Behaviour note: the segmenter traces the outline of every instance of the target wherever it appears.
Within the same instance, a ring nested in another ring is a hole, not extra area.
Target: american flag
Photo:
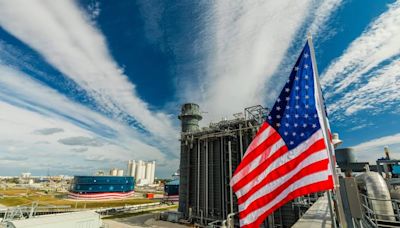
[[[261,126],[232,177],[230,184],[238,199],[240,227],[257,227],[271,214],[277,209],[289,201],[306,194],[333,189],[333,184],[328,147],[330,142],[328,138],[329,130],[320,126],[327,126],[326,115],[318,79],[315,58],[311,49],[311,40],[309,39],[303,49],[284,87],[265,121]]]

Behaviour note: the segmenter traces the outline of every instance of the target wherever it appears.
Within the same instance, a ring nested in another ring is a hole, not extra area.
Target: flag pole
[[[318,99],[317,106],[317,111],[319,105],[319,112],[321,127],[324,136],[325,144],[327,147],[333,179],[336,199],[338,217],[339,223],[342,228],[347,228],[347,225],[343,208],[343,204],[340,192],[340,188],[338,174],[337,176],[334,155],[334,149],[332,144],[330,141],[328,131],[329,133],[329,129],[323,100],[321,86],[320,87],[319,76],[316,61],[314,48],[311,35],[308,33],[307,39],[310,49],[310,55],[312,59],[312,63],[315,80],[314,80],[316,88],[316,98]],[[328,198],[330,195],[328,193]]]

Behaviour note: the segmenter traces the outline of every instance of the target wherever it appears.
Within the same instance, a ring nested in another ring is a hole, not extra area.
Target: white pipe
[[[243,141],[242,137],[243,139],[242,132],[242,126],[243,125],[239,124],[239,135],[240,151],[240,155],[241,155],[240,157],[242,160],[243,156]]]
[[[208,213],[208,139],[206,139],[205,144],[205,181],[205,210],[206,216]]]
[[[200,191],[199,193],[200,187],[200,140],[198,140],[197,151],[197,209],[196,213],[199,213],[200,205],[199,206],[200,195]]]
[[[237,213],[230,213],[229,215],[228,213],[227,219],[224,221],[226,221],[228,226],[226,227],[233,228],[234,228],[234,221],[233,216]]]
[[[366,172],[361,174],[356,177],[357,182],[362,185],[365,189],[368,197],[373,199],[370,199],[372,208],[371,209],[377,214],[382,214],[377,216],[378,219],[390,220],[393,221],[395,220],[393,207],[391,201],[390,193],[388,188],[386,182],[382,176],[375,172]],[[377,198],[379,200],[373,200]],[[388,216],[382,216],[386,214]]]
[[[220,158],[221,158],[220,162],[221,174],[221,181],[223,184],[221,184],[221,195],[222,195],[221,199],[222,215],[225,216],[225,196],[225,190],[226,190],[224,186],[224,155],[225,155],[223,149],[224,147],[223,142],[223,138],[221,135],[220,150]]]
[[[231,141],[228,141],[228,145],[229,161],[229,169],[230,181],[232,178],[232,160],[231,145]],[[230,185],[230,213],[233,213],[233,195],[232,188]]]

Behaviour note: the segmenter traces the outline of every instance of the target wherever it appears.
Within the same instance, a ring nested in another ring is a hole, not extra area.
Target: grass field
[[[137,198],[121,199],[116,200],[100,201],[75,201],[66,199],[66,194],[53,194],[55,193],[46,194],[45,192],[36,190],[16,189],[8,189],[6,190],[0,190],[0,204],[7,206],[29,205],[36,201],[40,205],[63,205],[70,206],[74,208],[91,208],[110,207],[114,207],[128,205],[144,204],[145,203],[158,202],[153,200]]]

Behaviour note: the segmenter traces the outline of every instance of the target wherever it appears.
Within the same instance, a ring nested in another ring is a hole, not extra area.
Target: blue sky
[[[372,161],[382,155],[383,146],[389,145],[395,158],[400,156],[400,3],[394,1],[318,0],[288,1],[124,1],[97,1],[93,0],[71,1],[17,1],[0,0],[0,175],[16,175],[24,171],[31,171],[34,175],[55,174],[90,174],[99,169],[107,170],[112,167],[125,168],[128,159],[157,160],[156,176],[168,178],[179,166],[179,123],[177,117],[181,103],[198,102],[204,114],[203,126],[242,111],[246,107],[258,104],[271,108],[305,41],[308,32],[313,35],[317,61],[332,129],[340,134],[345,146],[355,146],[358,160]]]

